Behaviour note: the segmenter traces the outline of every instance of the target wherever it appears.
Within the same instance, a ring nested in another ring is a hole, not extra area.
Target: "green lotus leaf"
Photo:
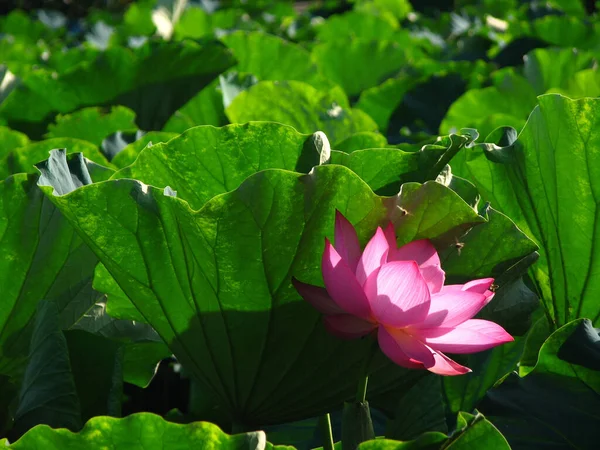
[[[91,419],[80,432],[74,433],[64,429],[53,429],[44,425],[33,428],[16,442],[9,444],[5,441],[6,449],[58,450],[81,449],[99,450],[109,448],[121,449],[134,448],[146,450],[173,449],[186,449],[198,447],[209,450],[257,450],[292,449],[291,447],[279,446],[275,447],[266,441],[266,435],[261,431],[238,434],[230,436],[221,431],[218,426],[204,422],[196,422],[184,425],[169,422],[157,415],[149,413],[137,413],[121,419],[102,416]]]
[[[160,130],[172,114],[196,93],[234,63],[233,57],[223,45],[217,42],[200,43],[189,41],[171,43],[152,41],[135,50],[114,46],[104,52],[90,55],[80,52],[86,59],[58,74],[46,69],[28,72],[21,81],[20,89],[13,91],[0,106],[0,116],[20,128],[31,128],[33,132],[40,134],[47,120],[57,113],[68,113],[85,106],[100,105],[123,105],[135,110],[138,127],[145,130]]]
[[[339,88],[328,91],[319,91],[308,84],[297,81],[262,81],[238,95],[226,110],[226,114],[232,123],[243,123],[251,121],[274,121],[292,126],[302,133],[312,133],[316,131],[324,131],[334,146],[339,142],[358,132],[367,131],[377,131],[377,124],[363,111],[350,108],[347,97]]]
[[[313,58],[328,79],[340,85],[349,96],[358,95],[364,90],[378,85],[396,73],[412,59],[416,50],[393,41],[351,39],[349,40],[328,42],[317,44],[313,49]],[[364,61],[369,61],[369,64],[364,64]]]
[[[492,145],[462,150],[451,162],[455,171],[475,183],[484,199],[490,201],[494,207],[513,219],[516,225],[539,244],[540,259],[530,271],[548,315],[552,319],[554,328],[580,317],[590,317],[596,325],[600,319],[600,309],[596,300],[600,292],[600,284],[594,275],[599,255],[594,242],[598,239],[595,221],[597,181],[600,177],[597,160],[600,141],[595,129],[600,120],[600,100],[590,98],[573,100],[557,95],[539,96],[539,105],[532,113],[527,124],[515,144],[502,147]],[[564,196],[562,192],[572,192],[571,196]]]
[[[22,374],[27,357],[34,315],[37,303],[42,299],[56,303],[62,328],[69,328],[94,304],[98,296],[91,286],[94,269],[97,259],[52,204],[44,196],[36,185],[37,177],[32,175],[17,174],[0,183],[0,223],[3,231],[0,263],[3,289],[2,306],[0,310],[0,373],[17,377]],[[71,167],[75,173],[77,165],[83,162],[71,161]]]
[[[315,146],[312,135],[300,134],[291,127],[275,123],[267,123],[252,122],[244,125],[234,124],[220,128],[209,126],[195,127],[166,143],[160,143],[144,149],[139,155],[134,163],[114,174],[113,179],[132,178],[157,187],[164,187],[168,186],[177,191],[177,196],[188,201],[193,208],[198,209],[214,196],[236,189],[247,177],[264,169],[277,168],[307,173],[323,159],[328,157],[329,148],[321,156],[320,149]]]
[[[311,59],[311,54],[301,46],[272,35],[260,32],[236,31],[221,37],[221,41],[232,50],[237,62],[234,70],[255,75],[260,80],[293,80],[302,81],[317,88],[327,85],[326,81],[320,74],[318,68]]]
[[[128,108],[120,106],[111,107],[108,112],[104,111],[100,108],[85,108],[70,114],[56,116],[55,123],[49,125],[48,129],[47,138],[74,138],[87,141],[99,146],[106,137],[118,131],[130,132],[134,132],[138,129],[135,123],[135,113]]]
[[[370,344],[366,341],[343,342],[329,336],[321,325],[318,313],[302,301],[291,285],[291,276],[316,284],[321,284],[320,259],[324,237],[332,232],[335,210],[339,209],[355,224],[364,243],[376,226],[391,218],[396,222],[402,240],[424,237],[453,239],[460,231],[483,220],[451,190],[434,182],[407,185],[399,199],[377,197],[361,179],[343,166],[317,166],[307,175],[276,169],[264,170],[249,177],[235,191],[212,198],[197,212],[192,211],[187,203],[160,190],[134,180],[119,179],[84,187],[66,195],[54,195],[50,187],[42,188],[79,231],[127,296],[148,322],[160,335],[187,370],[217,396],[219,404],[236,420],[248,424],[280,423],[314,416],[338,405],[353,392],[361,361]],[[403,383],[421,372],[411,372],[407,379],[403,369],[396,368],[379,353],[373,363],[372,393],[376,394]],[[414,213],[404,217],[395,204]],[[429,208],[433,204],[444,206],[440,208]]]

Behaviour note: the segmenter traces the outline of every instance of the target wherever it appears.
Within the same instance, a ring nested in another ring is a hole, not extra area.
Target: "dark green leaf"
[[[16,376],[22,373],[29,343],[33,318],[38,301],[44,299],[54,301],[61,316],[61,324],[63,328],[69,327],[96,301],[98,294],[91,289],[92,276],[97,259],[82,242],[61,215],[36,186],[37,176],[20,174],[10,177],[0,184],[0,221],[3,231],[1,243],[0,271],[4,286],[0,311],[0,373]]]
[[[123,350],[120,344],[100,336],[97,336],[82,330],[69,330],[64,332],[69,355],[72,376],[74,380],[77,394],[81,408],[81,418],[84,422],[95,416],[104,415],[119,416],[121,411],[121,405],[123,374]]]
[[[80,404],[71,370],[68,346],[60,328],[59,313],[56,304],[42,300],[38,305],[31,341],[28,362],[23,379],[19,396],[19,406],[15,415],[15,422],[12,432],[19,436],[39,424],[45,424],[57,428],[68,428],[72,430],[77,430],[82,426]]]
[[[549,337],[540,350],[537,364],[525,377],[521,378],[515,374],[509,377],[498,387],[488,392],[487,397],[481,405],[482,409],[506,436],[514,450],[535,448],[544,449],[564,448],[569,449],[594,449],[597,445],[597,430],[600,423],[597,413],[600,403],[600,348],[598,344],[598,331],[593,328],[590,321],[578,319],[560,328]],[[564,351],[572,362],[568,362],[560,357]],[[577,354],[586,355],[581,360]]]
[[[105,373],[111,375],[117,381],[123,380],[144,388],[149,384],[155,374],[159,362],[172,354],[155,331],[143,321],[131,320],[136,318],[137,310],[133,313],[129,312],[128,320],[114,318],[107,314],[106,301],[102,300],[94,305],[77,323],[72,326],[70,330],[82,330],[102,338],[108,338],[115,342],[103,343],[102,339],[96,342],[97,346],[104,351],[111,351],[106,357]],[[99,284],[99,274],[105,272],[104,267],[99,263],[94,280],[94,288]],[[94,342],[92,337],[88,337],[86,341],[90,341],[87,351],[93,354],[93,350],[89,348]],[[135,308],[127,297],[121,301],[131,308]],[[120,291],[114,280],[111,276],[107,281]],[[118,305],[117,299],[111,294],[111,305]],[[123,350],[116,348],[115,343],[119,343]],[[109,392],[105,392],[106,397],[110,397]],[[113,361],[111,366],[111,357]]]
[[[464,364],[473,371],[460,377],[443,377],[442,380],[444,400],[451,415],[463,411],[472,412],[484,397],[489,389],[504,376],[515,370],[523,349],[523,339],[518,340],[480,353],[471,354],[464,358]]]
[[[441,387],[443,378],[433,374],[425,376],[420,380],[401,398],[395,411],[394,418],[389,424],[386,433],[386,438],[401,440],[417,439],[423,432],[436,432],[447,433],[448,429]]]

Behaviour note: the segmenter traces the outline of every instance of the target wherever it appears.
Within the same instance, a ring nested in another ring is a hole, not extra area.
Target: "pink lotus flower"
[[[355,229],[341,213],[337,212],[335,226],[335,247],[327,239],[321,265],[325,288],[306,284],[293,278],[293,283],[300,295],[322,313],[327,330],[340,338],[349,339],[361,337],[376,331],[381,350],[395,363],[404,367],[425,369],[441,375],[459,375],[472,371],[446,356],[443,352],[465,354],[479,352],[512,341],[512,337],[499,325],[486,320],[472,319],[495,295],[489,289],[493,282],[492,278],[474,280],[462,285],[444,285],[445,277],[437,252],[429,240],[418,240],[398,248],[392,223],[383,231],[380,226],[362,253]]]

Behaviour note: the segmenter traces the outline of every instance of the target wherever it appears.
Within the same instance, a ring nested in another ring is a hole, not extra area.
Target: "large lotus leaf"
[[[393,195],[397,194],[402,184],[411,181],[422,182],[436,178],[449,160],[465,145],[471,141],[470,135],[452,135],[438,138],[434,144],[425,145],[418,151],[408,152],[394,148],[367,149],[354,151],[349,154],[338,151],[331,151],[330,163],[343,165],[351,169],[357,174],[377,193],[381,195]]]
[[[134,50],[123,47],[114,46],[75,66],[60,74],[43,69],[32,71],[24,76],[19,87],[13,91],[0,107],[0,117],[24,128],[32,123],[48,120],[52,114],[71,112],[84,106],[99,105],[123,105],[135,110],[138,126],[145,130],[160,130],[169,117],[192,96],[234,63],[234,59],[226,47],[216,42],[197,43],[192,41],[174,42],[152,42]]]
[[[73,113],[64,115],[60,114],[55,118],[55,123],[49,125],[48,129],[47,138],[56,138],[60,137],[75,138],[91,142],[97,146],[101,145],[103,140],[108,136],[118,131],[136,132],[137,128],[135,124],[135,113],[128,108],[120,106],[115,106],[106,111],[102,108],[91,107],[82,109]]]
[[[114,175],[114,178],[133,178],[154,186],[164,187],[168,185],[177,191],[177,196],[186,200],[195,209],[202,207],[210,198],[234,189],[247,177],[265,168],[277,168],[301,172],[306,172],[329,157],[329,145],[321,134],[310,136],[299,133],[289,126],[267,122],[242,125],[233,124],[222,128],[206,127],[195,127],[167,144],[144,150],[135,163]],[[126,296],[103,267],[99,265],[94,280],[94,288],[109,295],[108,310],[113,317],[145,322]]]
[[[499,126],[511,126],[517,129],[521,129],[532,109],[536,104],[536,95],[531,85],[526,79],[510,70],[505,69],[495,74],[493,86],[477,89],[471,89],[466,92],[451,105],[440,125],[440,132],[445,133],[450,133],[462,127],[476,128],[482,136],[486,136]]]
[[[22,450],[65,450],[76,449],[103,450],[108,448],[122,450],[134,448],[142,450],[181,450],[193,448],[200,448],[208,450],[254,450],[293,449],[289,447],[275,447],[267,442],[264,432],[260,431],[229,436],[219,429],[216,425],[204,422],[196,422],[184,425],[170,422],[157,415],[149,413],[139,413],[120,419],[109,417],[96,417],[90,420],[79,433],[73,433],[65,429],[55,429],[42,425],[32,429],[17,441],[11,444],[5,441],[0,443],[5,444],[7,449]]]
[[[481,409],[505,435],[513,449],[593,449],[597,447],[597,432],[600,421],[597,412],[600,405],[600,351],[598,330],[594,329],[590,321],[578,319],[558,329],[546,341],[540,350],[535,368],[523,378],[514,374],[505,379],[499,386],[489,391],[485,400],[481,405]]]
[[[317,25],[316,32],[319,41],[346,41],[351,38],[360,38],[368,40],[391,40],[398,29],[398,24],[396,20],[388,15],[382,15],[368,14],[357,11],[350,11],[343,14],[330,16],[325,22]]]
[[[301,46],[284,40],[279,37],[260,32],[253,32],[237,31],[221,37],[221,41],[231,49],[237,61],[236,71],[253,74],[260,80],[293,80],[302,81],[317,87],[323,86],[327,83],[320,74],[318,68],[311,59],[311,54]]]
[[[219,88],[219,79],[216,79],[195,95],[184,105],[172,115],[164,126],[163,131],[181,133],[190,128],[200,125],[206,125],[221,126],[227,124],[223,101],[223,95]]]
[[[234,124],[220,128],[202,126],[191,129],[167,143],[160,143],[144,149],[134,163],[116,173],[113,178],[132,178],[157,187],[164,187],[168,186],[177,191],[177,196],[189,202],[192,208],[199,209],[210,199],[216,195],[236,189],[246,177],[265,169],[276,168],[306,173],[329,156],[329,148],[323,151],[315,146],[313,136],[299,133],[291,127],[275,123]]]
[[[396,73],[414,57],[416,50],[393,41],[351,39],[349,40],[320,43],[313,48],[313,57],[325,76],[330,80],[340,85],[349,96],[359,95],[363,90],[379,84]]]
[[[525,56],[523,70],[524,75],[534,88],[536,95],[540,95],[546,93],[549,89],[566,88],[570,83],[572,78],[581,70],[591,68],[594,63],[593,53],[581,51],[571,48],[540,48],[530,52]]]
[[[331,236],[336,207],[356,225],[362,242],[371,236],[377,224],[382,224],[391,218],[396,221],[401,239],[429,237],[442,241],[483,220],[451,190],[434,182],[408,185],[397,203],[410,212],[402,217],[394,198],[377,197],[361,179],[343,166],[317,166],[308,176],[282,170],[264,170],[250,177],[235,191],[212,198],[199,212],[192,212],[187,203],[160,190],[133,180],[124,179],[94,184],[65,195],[53,195],[50,186],[43,189],[79,231],[135,306],[165,341],[185,368],[216,394],[221,405],[241,423],[278,423],[315,416],[337,406],[353,393],[363,357],[370,347],[368,340],[346,342],[330,337],[321,325],[318,313],[302,301],[291,285],[291,276],[316,284],[321,284],[320,257],[325,236]],[[405,372],[378,354],[373,363],[374,375],[370,393],[380,393],[406,381]]]
[[[2,232],[0,263],[2,294],[0,313],[0,374],[17,375],[22,372],[22,364],[27,355],[32,322],[38,301],[44,299],[55,302],[61,316],[62,328],[70,327],[95,301],[98,295],[91,288],[92,276],[97,259],[56,209],[44,196],[36,185],[37,177],[31,175],[19,174],[8,178],[0,184],[0,225]]]
[[[73,138],[53,138],[45,140],[30,143],[16,149],[7,155],[2,168],[0,168],[0,174],[6,176],[17,173],[36,173],[35,164],[48,158],[50,151],[55,149],[64,148],[70,153],[81,153],[88,159],[109,169],[111,165],[100,151],[97,146],[87,141]]]
[[[231,123],[241,123],[259,120],[265,120],[278,122],[293,126],[300,132],[307,133],[312,133],[316,131],[323,131],[334,145],[355,133],[363,131],[377,131],[377,125],[367,114],[362,111],[350,108],[347,97],[338,89],[327,91],[319,91],[305,83],[297,81],[285,81],[281,82],[263,81],[255,85],[248,90],[239,94],[225,111]]]
[[[510,450],[511,448],[505,438],[495,426],[481,414],[472,415],[464,412],[460,412],[457,419],[456,431],[449,437],[439,432],[428,432],[421,435],[416,439],[411,441],[396,441],[388,439],[379,439],[368,441],[360,445],[360,450],[436,450],[440,449],[461,450],[470,450],[474,448],[482,448],[493,450]]]
[[[558,95],[545,95],[538,98],[540,105],[532,113],[527,124],[515,144],[503,148],[491,144],[463,150],[452,160],[452,168],[476,184],[484,199],[489,200],[494,207],[513,219],[519,228],[536,241],[540,248],[540,260],[532,267],[531,272],[545,307],[556,328],[578,317],[590,317],[596,324],[600,318],[600,308],[596,300],[600,294],[600,279],[596,277],[600,256],[594,243],[597,239],[598,225],[595,220],[600,162],[600,136],[596,131],[600,118],[600,99],[571,100]]]

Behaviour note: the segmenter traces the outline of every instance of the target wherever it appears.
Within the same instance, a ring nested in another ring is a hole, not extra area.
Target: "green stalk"
[[[359,382],[356,395],[356,402],[361,403],[365,403],[366,401],[366,397],[368,385],[368,375],[364,375],[359,381]]]
[[[375,438],[369,405],[366,399],[367,395],[369,372],[369,368],[377,348],[377,341],[373,340],[371,349],[364,361],[356,393],[356,397],[354,402],[348,402],[344,404],[342,424],[342,448],[345,450],[357,450],[361,443]]]
[[[334,450],[334,442],[331,424],[330,413],[325,413],[319,420],[320,424],[320,428],[323,442],[323,450]]]

